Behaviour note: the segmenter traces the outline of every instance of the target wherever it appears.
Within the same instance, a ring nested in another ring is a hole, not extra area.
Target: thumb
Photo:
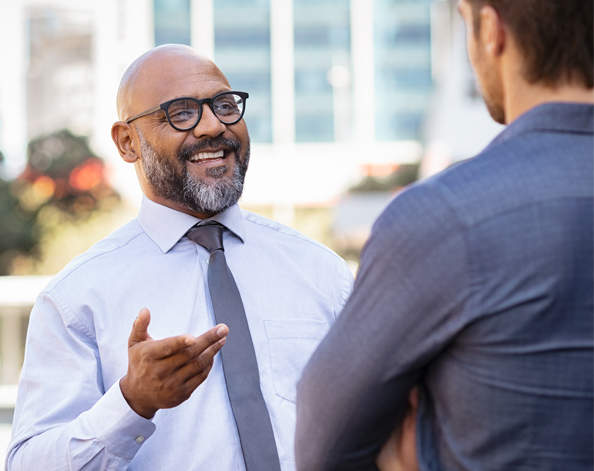
[[[133,324],[132,330],[129,339],[128,346],[129,348],[138,343],[148,340],[152,340],[152,337],[148,333],[148,328],[150,321],[150,311],[146,308],[142,308],[139,313]]]

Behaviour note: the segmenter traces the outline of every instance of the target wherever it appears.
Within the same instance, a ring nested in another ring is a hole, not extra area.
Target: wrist
[[[129,386],[127,375],[120,379],[119,385],[122,395],[128,404],[131,409],[137,414],[142,417],[148,420],[152,419],[159,408],[152,407],[142,404],[142,401],[138,399]]]

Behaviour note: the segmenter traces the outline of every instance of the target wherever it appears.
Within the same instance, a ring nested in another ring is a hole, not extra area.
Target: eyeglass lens
[[[169,119],[173,125],[181,129],[188,129],[194,126],[200,118],[200,106],[197,101],[186,99],[181,99],[169,104],[168,111]],[[212,108],[215,114],[220,121],[226,124],[232,124],[238,121],[241,117],[243,113],[244,103],[243,99],[238,95],[230,93],[226,93],[216,97],[212,104]]]

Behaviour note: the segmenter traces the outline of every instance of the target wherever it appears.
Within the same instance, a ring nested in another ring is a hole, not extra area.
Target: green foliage
[[[10,266],[13,259],[19,255],[25,253],[31,253],[32,249],[37,246],[39,241],[35,229],[35,214],[26,210],[19,205],[19,200],[10,190],[10,183],[0,178],[0,219],[2,222],[0,225],[0,275],[8,275]]]
[[[416,181],[418,178],[419,164],[404,164],[399,166],[396,170],[386,177],[368,176],[356,185],[350,188],[349,192],[353,193],[376,192],[393,192]]]
[[[28,143],[27,167],[16,180],[9,182],[0,178],[0,216],[2,223],[0,227],[0,275],[9,274],[14,261],[19,256],[39,257],[39,246],[42,235],[49,221],[64,220],[74,221],[87,218],[98,209],[109,209],[119,203],[119,196],[106,179],[104,163],[99,157],[94,156],[85,137],[73,135],[69,130],[61,130],[51,134],[35,138]],[[48,214],[59,214],[60,217],[47,218]]]

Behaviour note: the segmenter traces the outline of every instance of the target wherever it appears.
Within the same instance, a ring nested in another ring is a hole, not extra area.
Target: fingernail
[[[187,337],[184,341],[184,343],[188,346],[194,345],[196,342],[196,341],[195,337]]]
[[[226,326],[225,325],[221,325],[217,330],[216,332],[219,337],[222,337],[226,335],[228,330]]]
[[[226,343],[227,337],[223,337],[223,338],[219,340],[220,345],[224,345]]]

